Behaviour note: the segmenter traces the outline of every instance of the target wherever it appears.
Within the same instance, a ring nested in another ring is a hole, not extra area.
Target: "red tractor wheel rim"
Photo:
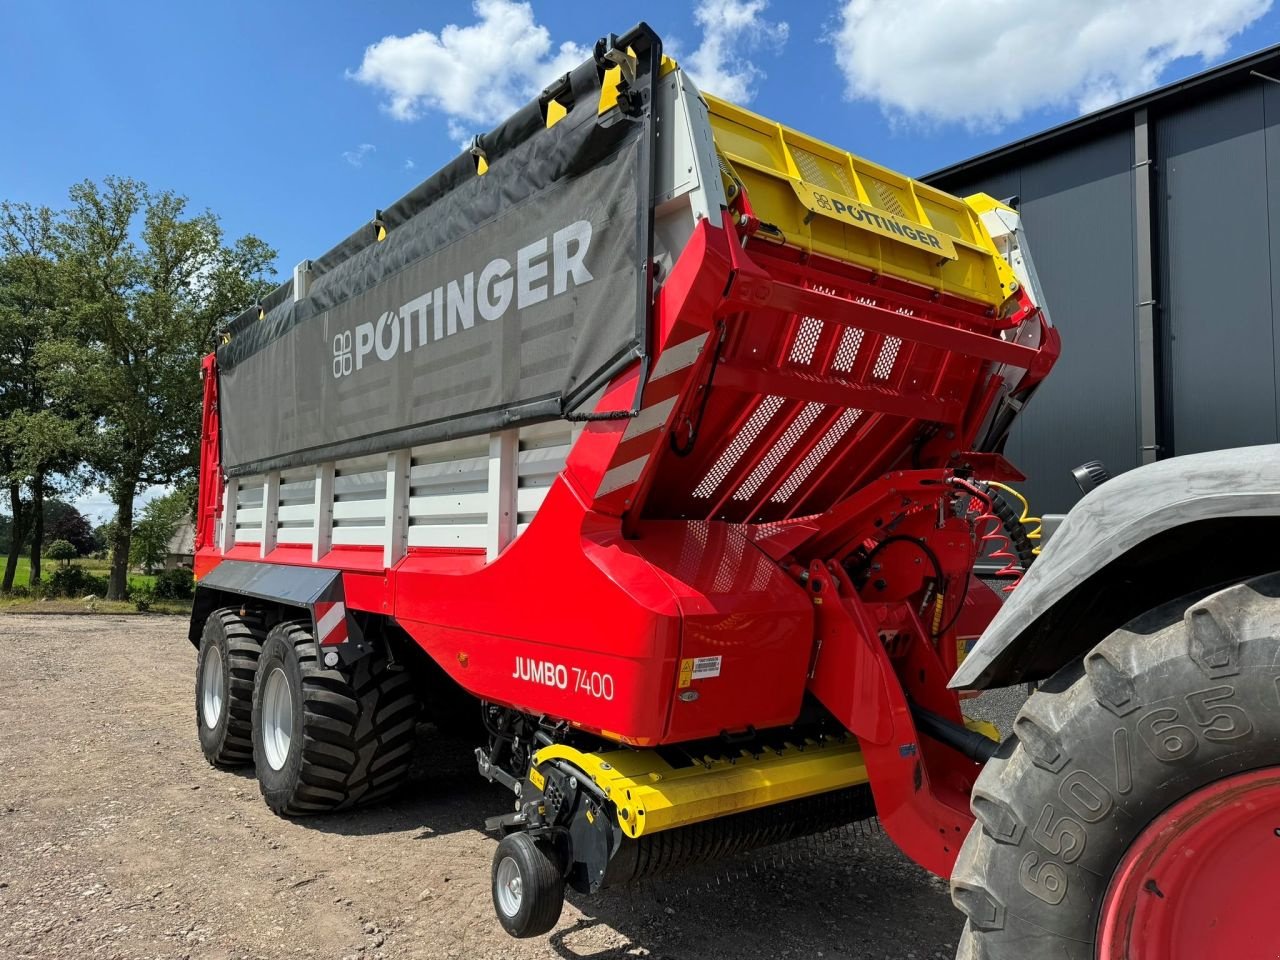
[[[1273,956],[1280,945],[1280,919],[1277,915],[1277,888],[1280,884],[1280,768],[1267,768],[1229,777],[1199,789],[1156,818],[1133,842],[1112,879],[1100,914],[1097,956],[1102,960],[1149,958],[1164,960],[1206,960]]]

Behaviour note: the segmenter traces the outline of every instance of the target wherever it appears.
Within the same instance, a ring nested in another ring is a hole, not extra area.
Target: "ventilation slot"
[[[847,373],[851,371],[856,360],[864,335],[864,330],[854,327],[849,327],[844,330],[832,367],[835,371]]]
[[[767,454],[733,495],[735,501],[746,501],[755,494],[763,482],[769,477],[827,405],[817,402],[811,402],[806,405],[795,418],[785,432],[773,445]]]
[[[794,364],[806,365],[811,362],[823,328],[822,321],[807,316],[803,318],[794,340],[789,356],[789,361]]]
[[[730,445],[725,449],[693,493],[696,498],[709,498],[716,490],[774,416],[783,403],[783,398],[771,395],[763,399]]]
[[[888,379],[892,371],[902,343],[901,338],[891,336],[886,338],[882,346],[873,371],[873,379],[882,380]]]
[[[864,185],[870,186],[881,208],[900,217],[908,218],[908,214],[897,194],[890,185],[878,179],[864,175],[863,177]]]
[[[856,196],[855,190],[843,164],[827,158],[821,157],[806,150],[792,146],[791,153],[803,180],[852,197]]]
[[[799,464],[777,492],[770,500],[775,503],[785,503],[808,478],[812,472],[841,440],[862,414],[862,409],[847,409],[827,431],[818,443]]]

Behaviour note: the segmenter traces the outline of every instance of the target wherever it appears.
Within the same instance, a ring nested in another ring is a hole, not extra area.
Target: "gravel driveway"
[[[560,926],[548,938],[515,942],[502,933],[492,915],[488,879],[494,840],[481,830],[484,818],[506,810],[507,795],[477,777],[469,744],[424,737],[409,789],[399,799],[374,809],[293,822],[277,818],[262,804],[253,775],[215,771],[204,762],[195,738],[192,693],[195,659],[179,617],[5,616],[0,625],[0,958],[243,960],[247,958],[383,958],[655,958],[759,960],[782,958],[952,958],[961,923],[943,884],[909,862],[882,835],[852,828],[731,860],[716,867],[587,899],[571,894]],[[993,711],[1003,718],[1010,706],[1001,701]]]

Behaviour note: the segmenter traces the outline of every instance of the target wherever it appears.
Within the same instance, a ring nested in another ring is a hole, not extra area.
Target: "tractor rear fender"
[[[1146,610],[1193,591],[1232,582],[1280,567],[1280,445],[1265,445],[1177,457],[1126,472],[1089,493],[1072,510],[951,679],[953,688],[983,689],[1042,679],[1090,649],[1103,636]]]

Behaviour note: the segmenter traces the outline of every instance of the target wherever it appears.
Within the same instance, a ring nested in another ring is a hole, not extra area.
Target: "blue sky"
[[[229,234],[255,232],[278,248],[282,275],[298,260],[319,254],[450,158],[459,146],[453,132],[487,129],[483,108],[457,119],[421,100],[412,121],[389,113],[387,88],[354,80],[369,47],[384,39],[483,21],[471,2],[247,2],[187,3],[0,0],[0,169],[0,197],[59,206],[70,183],[123,173],[181,192],[220,215]],[[854,2],[871,10],[848,31],[841,1],[761,4],[721,0],[700,4],[654,0],[643,5],[597,0],[588,4],[532,0],[531,17],[548,35],[553,56],[564,42],[589,47],[600,34],[627,28],[640,11],[686,61],[703,49],[702,61],[753,64],[763,74],[749,79],[751,108],[907,173],[927,171],[1070,118],[1098,92],[1063,90],[1056,104],[1034,104],[1040,90],[1067,87],[1090,51],[1074,52],[1070,64],[1053,63],[1084,14],[1046,12],[1055,8],[1132,8],[1134,36],[1114,37],[1117,50],[1133,50],[1150,41],[1195,46],[1208,28],[1194,17],[1216,19],[1224,32],[1247,21],[1214,62],[1280,41],[1280,16],[1258,0],[1153,4],[1190,11],[1183,32],[1155,31],[1145,4],[984,0],[980,24],[962,0],[914,2]],[[848,79],[836,57],[843,51],[880,77],[864,86],[920,78],[916,89],[880,89],[878,99],[847,99]],[[1203,68],[1205,60],[1192,55],[1169,62],[1153,79],[1164,83]],[[1150,86],[1151,60],[1133,63],[1117,83],[1125,93]],[[1010,89],[1036,91],[1020,117],[1010,105]],[[913,115],[908,105],[922,101],[940,104],[937,116]],[[734,33],[731,16],[745,7],[756,22]],[[1046,50],[1028,49],[1017,31],[1039,34]],[[1116,52],[1100,49],[1094,59],[1116,59]],[[983,111],[1005,116],[982,122]]]
[[[253,231],[279,249],[282,277],[300,259],[319,255],[453,156],[465,135],[486,129],[609,31],[622,32],[642,13],[704,88],[888,166],[917,175],[1280,40],[1280,14],[1265,0],[1054,0],[825,0],[803,3],[756,0],[653,0],[647,3],[484,0],[345,2],[330,0],[193,3],[77,0],[0,1],[0,198],[59,206],[75,181],[119,173],[179,191],[218,214],[231,237]]]

